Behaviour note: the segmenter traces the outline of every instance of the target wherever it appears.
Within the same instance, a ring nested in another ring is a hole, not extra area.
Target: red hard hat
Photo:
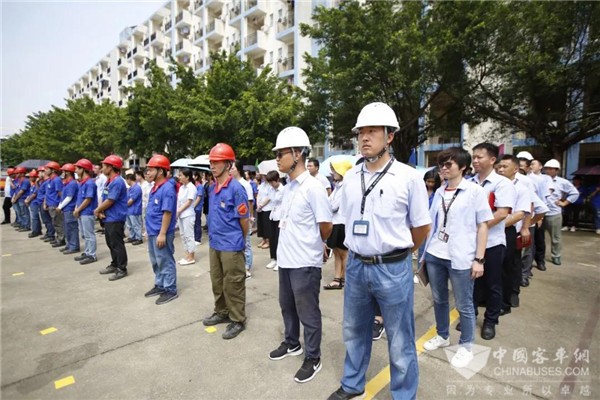
[[[46,168],[49,168],[58,171],[62,168],[60,166],[57,162],[53,161],[51,161],[46,164]]]
[[[70,163],[67,163],[63,165],[61,169],[63,171],[72,172],[73,174],[76,170],[74,165]]]
[[[217,143],[211,150],[209,154],[209,161],[235,161],[235,154],[232,148],[228,144],[222,143]]]
[[[83,158],[81,159],[75,163],[75,166],[78,167],[85,169],[83,170],[91,171],[93,170],[93,166],[92,162],[87,159]]]
[[[7,173],[9,176],[15,174],[14,169],[15,168],[8,168],[7,171]]]
[[[14,169],[14,173],[17,174],[25,173],[27,172],[26,168],[22,167],[17,167]]]
[[[29,177],[37,177],[39,176],[37,171],[35,170],[33,170],[31,171],[27,174]]]
[[[123,163],[122,159],[119,157],[115,155],[109,155],[101,162],[104,164],[110,165],[118,169],[122,169]]]
[[[43,166],[41,166],[36,169],[38,170],[36,171],[41,172],[45,171],[46,168]]]
[[[165,170],[170,170],[170,162],[168,158],[163,155],[154,155],[149,161],[147,164],[147,167],[158,168],[167,169]]]

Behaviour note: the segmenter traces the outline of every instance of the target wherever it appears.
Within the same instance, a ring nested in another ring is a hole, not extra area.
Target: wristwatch
[[[483,265],[484,263],[485,265],[485,258],[476,258],[478,257],[474,258],[474,261],[479,263]]]

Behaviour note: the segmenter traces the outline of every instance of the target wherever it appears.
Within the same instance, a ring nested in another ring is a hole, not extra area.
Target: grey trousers
[[[522,250],[522,258],[521,256],[522,264],[522,278],[529,279],[531,272],[532,265],[534,257],[534,243],[527,247]],[[531,241],[534,242],[536,226],[529,227]]]
[[[562,248],[562,221],[563,219],[562,214],[557,214],[559,215],[546,216],[544,220],[545,228],[550,236],[551,242],[551,257],[560,257]]]
[[[61,242],[65,241],[64,217],[62,212],[57,212],[57,207],[51,207],[53,206],[49,207],[48,206],[48,210],[56,233],[55,237],[57,242]]]

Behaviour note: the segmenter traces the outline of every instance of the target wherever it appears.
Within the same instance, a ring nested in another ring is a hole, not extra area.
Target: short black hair
[[[279,181],[279,174],[278,172],[273,170],[274,171],[270,171],[266,174],[266,178],[267,182],[275,182]]]
[[[521,157],[517,159],[519,160],[519,162],[523,161],[525,162],[527,167],[530,167],[531,163],[534,160],[530,160],[527,158]]]
[[[134,181],[135,179],[135,175],[130,173],[131,174],[126,174],[125,178],[128,180]]]
[[[471,164],[471,156],[468,151],[465,150],[461,147],[452,147],[442,151],[438,154],[437,159],[438,165],[450,160],[453,161],[458,165],[459,169],[465,168],[463,171],[463,176],[466,172],[466,170]]]
[[[519,160],[517,157],[511,154],[506,154],[502,156],[501,160],[510,160],[517,166],[519,166],[520,165]]]
[[[499,151],[499,147],[491,143],[487,142],[482,142],[484,143],[480,143],[473,147],[473,151],[483,149],[487,152],[489,156],[498,159]]]
[[[140,176],[140,177],[144,178],[144,171],[140,170],[136,170],[135,173],[135,175]]]
[[[237,159],[236,159],[234,163],[236,168],[239,172],[241,174],[243,174],[243,162],[241,160]]]
[[[309,164],[311,161],[316,168],[320,168],[320,164],[318,160],[315,158],[309,158],[308,160]]]

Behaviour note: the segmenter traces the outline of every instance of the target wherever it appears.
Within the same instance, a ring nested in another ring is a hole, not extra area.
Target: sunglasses
[[[290,151],[278,151],[275,153],[276,159],[281,159],[284,155],[292,153],[291,149]]]
[[[451,161],[447,161],[443,163],[439,163],[439,165],[438,165],[440,169],[446,168],[447,169],[451,169],[453,165],[453,162]]]

